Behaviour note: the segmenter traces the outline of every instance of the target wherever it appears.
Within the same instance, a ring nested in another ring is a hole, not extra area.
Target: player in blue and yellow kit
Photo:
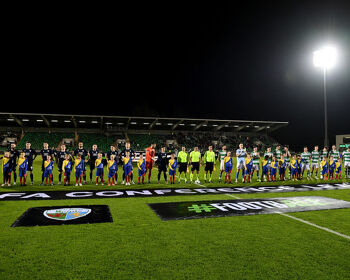
[[[291,162],[292,178],[293,181],[297,180],[298,176],[298,162],[296,156],[297,155],[293,155]]]
[[[320,164],[321,170],[321,179],[326,180],[328,179],[329,169],[329,163],[327,162],[327,158],[325,157],[323,157],[323,159]]]
[[[274,157],[273,155],[272,160],[270,164],[270,175],[271,181],[276,181],[276,177],[278,165],[278,163],[275,156]]]
[[[146,162],[144,158],[142,153],[141,152],[140,157],[137,163],[138,171],[138,184],[140,184],[141,183],[141,179],[142,177],[142,184],[144,184],[144,180],[146,171]]]
[[[118,167],[116,159],[116,155],[112,154],[110,156],[110,161],[109,159],[107,163],[108,175],[108,186],[111,186],[111,177],[112,179],[112,185],[114,186],[117,181],[117,173]]]
[[[53,185],[53,174],[52,176],[53,166],[54,164],[52,160],[50,155],[47,155],[47,158],[45,162],[44,160],[44,174],[45,184],[48,185],[48,181],[50,185]]]
[[[342,164],[342,160],[339,156],[338,160],[335,165],[335,172],[336,176],[335,179],[341,179],[341,174]]]
[[[65,186],[70,185],[70,179],[72,168],[72,164],[71,155],[67,153],[65,155],[65,159],[62,164],[62,169],[64,173],[64,184]]]
[[[177,165],[177,161],[175,159],[175,154],[173,153],[172,152],[171,157],[169,161],[169,168],[170,182],[171,184],[175,184],[175,178]]]
[[[271,181],[269,179],[269,173],[268,175],[269,167],[269,155],[265,155],[263,160],[262,163],[262,172],[261,179],[265,178],[264,179],[265,182],[266,180],[267,178],[267,181]]]
[[[128,151],[126,151],[125,156],[123,159],[124,168],[125,180],[125,185],[130,185],[131,177],[133,171],[132,158],[130,156],[130,152]]]
[[[20,184],[21,186],[25,186],[26,185],[26,181],[28,165],[28,161],[26,157],[25,158],[25,153],[22,152],[18,160],[19,172]]]
[[[278,161],[279,171],[280,180],[283,181],[284,181],[285,177],[286,167],[286,161],[283,154],[282,153],[280,160]]]
[[[231,155],[231,152],[227,152],[226,156],[224,157],[223,168],[224,166],[225,176],[225,184],[228,183],[232,184],[231,183],[231,174],[233,167],[233,163]]]
[[[98,153],[97,158],[94,163],[95,164],[96,172],[96,185],[98,185],[99,177],[101,180],[101,184],[103,187],[104,183],[104,178],[103,180],[104,174],[104,163],[102,157],[102,153]]]
[[[253,170],[253,158],[252,158],[250,153],[247,153],[247,156],[245,160],[245,169],[244,182],[251,182],[251,177]]]
[[[334,179],[334,174],[336,165],[336,161],[334,161],[334,157],[332,156],[330,156],[329,161],[329,178],[330,180]]]
[[[6,183],[9,187],[11,184],[11,161],[10,152],[5,152],[4,155],[3,159],[2,157],[3,163],[2,162],[3,169],[2,167],[3,173],[3,182],[2,186],[5,186]]]
[[[84,159],[82,159],[82,156],[78,153],[76,156],[75,163],[74,161],[75,174],[76,182],[75,186],[82,186],[82,181],[84,169],[85,163]]]

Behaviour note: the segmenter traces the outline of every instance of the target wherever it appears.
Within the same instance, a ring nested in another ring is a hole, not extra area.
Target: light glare
[[[315,67],[319,67],[324,69],[328,69],[332,68],[336,64],[337,58],[337,52],[335,48],[330,46],[328,46],[314,52],[313,55],[313,62]]]

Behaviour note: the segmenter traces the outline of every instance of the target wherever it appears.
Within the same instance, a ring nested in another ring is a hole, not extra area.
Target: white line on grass
[[[350,240],[350,236],[340,233],[325,227],[320,226],[316,224],[310,222],[293,216],[283,213],[276,213],[278,214],[295,220],[309,225],[325,231],[339,236]],[[241,199],[239,197],[231,194],[223,194],[229,196],[230,196],[237,199]],[[195,184],[205,188],[207,188],[207,186],[197,183],[195,183]],[[182,178],[180,178],[181,181],[181,179],[185,180]]]

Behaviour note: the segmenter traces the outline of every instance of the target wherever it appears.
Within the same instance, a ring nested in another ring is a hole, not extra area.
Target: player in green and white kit
[[[307,180],[310,180],[310,169],[311,153],[309,152],[307,147],[304,147],[304,151],[305,152],[301,153],[301,180],[303,177],[305,169],[307,170]]]
[[[290,162],[291,154],[289,151],[289,149],[286,145],[284,148],[284,153],[283,153],[286,165],[286,171],[288,168],[289,172],[289,180],[291,180],[291,175],[292,171],[291,170],[291,166]],[[286,180],[286,177],[284,177],[284,180]]]
[[[222,177],[222,173],[226,172],[225,171],[224,162],[224,158],[225,158],[227,153],[225,144],[222,148],[221,152],[220,150],[219,153],[220,167],[219,182],[221,182]]]
[[[203,157],[203,161],[205,164],[205,171],[204,178],[205,184],[208,177],[210,184],[212,181],[212,174],[215,164],[215,154],[212,148],[212,146],[208,146],[208,151],[206,151]],[[209,176],[208,174],[209,172]]]
[[[346,151],[344,151],[342,155],[344,160],[344,166],[345,178],[350,178],[350,146],[349,146]]]
[[[318,174],[319,164],[320,156],[319,147],[316,145],[311,153],[311,178],[312,178],[314,170],[315,170],[315,180],[319,179],[318,178],[317,176]]]
[[[184,174],[184,179],[186,184],[187,182],[187,176],[186,178],[187,170],[187,166],[189,158],[188,154],[185,147],[182,147],[182,150],[178,153],[177,158],[177,162],[179,165],[179,176],[178,183],[182,182],[181,181],[181,176],[183,172]]]
[[[195,171],[197,171],[197,178],[195,182],[195,183],[199,184],[200,183],[199,179],[199,175],[201,160],[201,154],[198,150],[198,147],[194,147],[194,148],[193,152],[192,150],[189,156],[189,163],[191,166],[190,182],[193,183],[194,170]]]
[[[321,159],[325,158],[324,157],[328,158],[328,147],[324,147],[321,153]]]
[[[332,149],[329,154],[329,156],[333,156],[333,159],[335,162],[338,161],[339,156],[340,158],[340,153],[336,150],[336,146],[334,145],[333,144]]]
[[[256,171],[257,177],[257,181],[260,182],[259,169],[260,171],[260,154],[257,147],[254,147],[253,150],[252,154],[251,152],[251,156],[253,159],[253,166],[251,178],[253,178],[254,172],[255,171]]]
[[[277,147],[276,145],[275,153],[274,154],[277,160],[280,160],[281,159],[282,151],[279,149],[282,148],[278,145]]]

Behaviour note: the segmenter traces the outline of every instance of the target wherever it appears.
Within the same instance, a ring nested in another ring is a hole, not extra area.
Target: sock
[[[227,181],[227,174],[225,174],[225,184]]]
[[[238,170],[236,173],[236,180],[238,180],[239,172]]]
[[[138,180],[139,185],[140,183],[141,177],[139,175]]]
[[[33,173],[31,173],[30,176],[31,181],[33,184]]]
[[[172,176],[170,176],[170,181],[172,185]]]
[[[229,183],[231,183],[231,174],[229,172],[228,177]]]
[[[158,181],[160,181],[161,172],[158,172]]]
[[[167,180],[167,175],[165,171],[164,173],[164,178],[166,182]]]
[[[44,181],[44,173],[42,173],[42,184]]]
[[[145,175],[143,175],[142,178],[142,183],[144,183],[145,177]]]
[[[90,181],[92,181],[92,172],[90,172]]]
[[[24,186],[26,183],[26,179],[27,175],[25,173],[24,178]]]
[[[98,184],[98,178],[100,177],[96,177],[96,184]]]
[[[64,184],[68,183],[67,182],[67,177],[65,175],[64,180]]]
[[[113,176],[112,179],[112,184],[115,184],[115,176]]]
[[[210,173],[209,176],[209,181],[213,180],[212,179],[212,173]]]
[[[20,183],[22,186],[22,177],[20,177]]]
[[[61,182],[62,177],[62,173],[59,173],[59,182]]]
[[[190,180],[192,183],[193,179],[193,173],[190,173]]]

